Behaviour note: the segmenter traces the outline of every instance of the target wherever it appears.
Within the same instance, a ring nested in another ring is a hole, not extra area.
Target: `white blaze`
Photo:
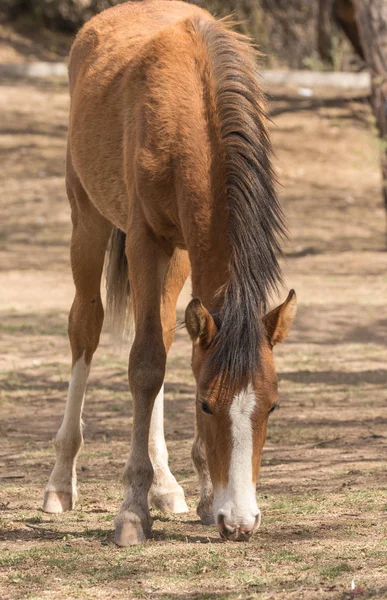
[[[221,513],[224,517],[225,524],[234,527],[238,525],[253,526],[259,511],[256,501],[255,485],[252,480],[253,434],[251,417],[255,407],[255,397],[253,389],[249,388],[234,397],[230,409],[232,444],[228,483],[227,488],[215,490],[214,505],[214,515],[216,520]]]

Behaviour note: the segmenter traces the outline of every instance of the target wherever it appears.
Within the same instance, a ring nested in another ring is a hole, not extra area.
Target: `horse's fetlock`
[[[148,461],[142,461],[141,464],[130,464],[126,467],[123,478],[126,485],[133,485],[137,487],[150,487],[153,480],[154,472],[152,464],[150,460]]]
[[[56,437],[54,442],[57,456],[62,458],[66,458],[73,459],[77,455],[83,444],[83,437],[81,433],[73,433],[70,435],[66,433],[63,433],[59,430]]]

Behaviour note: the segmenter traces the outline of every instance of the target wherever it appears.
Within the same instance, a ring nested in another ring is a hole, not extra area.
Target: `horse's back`
[[[145,44],[167,27],[185,19],[199,15],[209,17],[207,12],[194,5],[174,0],[145,0],[141,2],[127,2],[108,9],[97,15],[84,25],[76,37],[71,51],[69,67],[70,83],[70,92],[74,86],[79,72],[88,69],[102,77],[111,75],[117,72],[135,56]]]
[[[146,0],[142,2],[129,2],[104,11],[89,21],[78,34],[71,51],[69,68],[70,90],[72,97],[69,128],[69,158],[72,167],[67,171],[76,174],[91,200],[105,217],[124,230],[127,225],[128,210],[138,169],[139,138],[146,145],[144,136],[151,141],[156,159],[151,161],[158,174],[170,160],[166,146],[172,148],[175,143],[177,122],[176,79],[180,80],[181,93],[190,88],[190,79],[198,77],[187,70],[186,61],[191,52],[188,48],[191,44],[183,23],[192,18],[213,19],[208,13],[194,5],[172,0]],[[162,140],[157,140],[159,133],[153,118],[153,125],[143,111],[149,101],[158,97],[157,121],[163,120]],[[169,136],[165,130],[165,122],[170,122]],[[150,179],[148,171],[144,179]]]

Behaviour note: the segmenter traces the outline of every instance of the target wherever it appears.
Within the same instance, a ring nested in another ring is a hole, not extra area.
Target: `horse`
[[[192,298],[185,311],[185,324],[192,342],[192,368],[196,383],[196,423],[192,457],[200,480],[201,493],[197,512],[203,524],[216,524],[222,539],[247,541],[261,523],[256,498],[256,484],[269,415],[275,408],[278,396],[273,346],[286,338],[296,311],[296,296],[292,289],[285,302],[267,314],[268,297],[282,283],[278,256],[286,225],[276,193],[265,104],[258,79],[255,50],[249,40],[233,30],[229,22],[217,20],[198,6],[173,0],[147,0],[117,5],[92,18],[79,32],[71,49],[69,65],[70,109],[66,174],[66,186],[72,215],[71,264],[76,291],[69,318],[72,369],[63,421],[55,439],[56,461],[44,493],[43,510],[51,514],[73,509],[77,498],[76,459],[83,442],[81,418],[90,363],[98,345],[104,314],[101,293],[101,280],[106,255],[108,261],[107,306],[115,327],[122,328],[128,304],[132,310],[135,334],[129,357],[128,375],[134,411],[130,453],[124,471],[125,496],[115,521],[115,543],[120,546],[142,543],[151,533],[150,505],[176,514],[188,511],[183,490],[170,471],[163,427],[163,387],[167,355],[175,335],[177,297],[191,271]]]

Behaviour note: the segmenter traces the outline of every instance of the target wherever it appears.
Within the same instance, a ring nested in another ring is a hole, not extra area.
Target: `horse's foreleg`
[[[149,452],[154,471],[153,481],[149,494],[149,500],[152,506],[161,510],[176,513],[188,512],[188,508],[185,501],[183,489],[177,482],[170,470],[168,464],[168,454],[164,434],[164,391],[163,386],[157,395],[152,414],[149,441]],[[176,322],[176,305],[178,297],[189,273],[190,267],[187,251],[175,249],[165,277],[162,296],[161,309],[161,316],[165,349],[167,354],[173,341]]]
[[[90,204],[86,220],[77,215],[74,219],[74,225],[71,243],[71,260],[76,293],[69,317],[69,336],[72,352],[72,370],[63,420],[55,440],[56,454],[56,462],[45,490],[43,510],[50,513],[59,513],[73,508],[77,497],[76,480],[76,458],[83,441],[81,420],[86,384],[92,357],[98,345],[104,315],[100,293],[100,282],[106,248],[111,228]]]
[[[207,462],[206,454],[204,444],[196,432],[195,439],[193,445],[191,454],[194,465],[199,477],[200,489],[200,500],[197,509],[197,513],[204,525],[210,525],[214,524],[213,507],[213,488]]]
[[[148,494],[153,478],[153,469],[148,450],[148,444],[152,411],[155,399],[163,384],[165,372],[166,357],[160,311],[163,283],[170,259],[161,248],[150,232],[143,230],[140,222],[136,222],[135,226],[130,228],[127,238],[127,253],[131,291],[133,295],[133,301],[135,321],[135,337],[129,359],[129,382],[133,400],[133,425],[130,455],[124,470],[125,497],[115,521],[115,540],[118,545],[123,546],[140,543],[150,534],[151,520],[148,505]]]

